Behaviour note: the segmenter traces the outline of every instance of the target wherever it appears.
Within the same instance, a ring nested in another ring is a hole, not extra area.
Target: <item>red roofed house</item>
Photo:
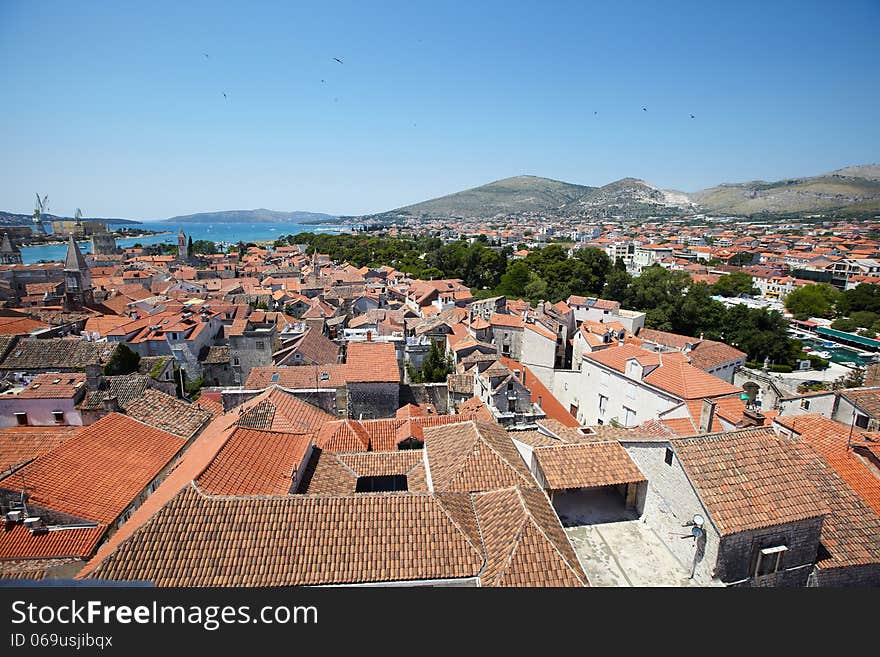
[[[348,401],[347,405],[349,418],[362,419],[394,416],[399,407],[399,393],[401,378],[396,349],[393,343],[365,341],[367,342],[350,342],[347,347],[346,364],[346,373]]]

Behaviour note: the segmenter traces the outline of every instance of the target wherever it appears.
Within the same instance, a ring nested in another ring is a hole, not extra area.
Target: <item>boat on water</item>
[[[837,346],[838,345],[834,342],[829,341],[826,341],[822,342],[822,347],[825,349],[831,349]]]

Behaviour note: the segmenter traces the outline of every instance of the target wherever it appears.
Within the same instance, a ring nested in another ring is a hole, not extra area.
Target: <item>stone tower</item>
[[[0,241],[0,264],[22,264],[22,257],[20,249],[10,241],[8,233],[4,233],[3,236],[2,241]]]
[[[178,233],[177,239],[178,245],[178,251],[177,258],[178,262],[188,262],[188,257],[187,240],[186,236],[181,228]]]
[[[67,253],[64,265],[65,297],[65,308],[70,309],[80,309],[87,305],[93,304],[93,291],[90,270],[72,234],[69,237]]]

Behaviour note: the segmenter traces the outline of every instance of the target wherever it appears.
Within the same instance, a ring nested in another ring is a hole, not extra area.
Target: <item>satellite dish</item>
[[[702,538],[704,534],[704,530],[700,527],[698,526],[694,526],[691,532],[692,536],[696,539],[698,539]]]
[[[696,513],[693,517],[692,521],[694,526],[697,527],[702,527],[704,523],[704,519],[701,515],[697,514]]]

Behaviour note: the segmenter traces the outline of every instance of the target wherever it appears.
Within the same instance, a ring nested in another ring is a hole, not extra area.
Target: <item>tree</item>
[[[785,299],[786,308],[799,320],[804,320],[810,317],[829,317],[833,315],[837,303],[841,296],[837,289],[826,283],[805,285],[791,292]]]
[[[453,370],[453,365],[449,357],[443,354],[437,343],[432,341],[432,345],[428,354],[425,358],[422,364],[421,371],[411,367],[408,367],[409,378],[412,383],[434,383],[445,382],[449,373]]]
[[[501,276],[498,291],[499,295],[504,295],[511,299],[525,297],[525,290],[526,286],[529,282],[530,269],[524,260],[515,260],[509,264],[505,273]]]
[[[836,390],[860,387],[864,385],[865,373],[865,368],[856,368],[836,379],[832,384],[832,389]]]
[[[629,287],[633,279],[626,271],[625,266],[622,270],[616,266],[607,274],[605,286],[602,291],[602,297],[606,299],[623,302],[627,295]],[[623,262],[619,258],[617,262]]]
[[[753,277],[744,272],[737,271],[720,277],[719,281],[713,286],[713,293],[726,297],[737,297],[744,294],[749,295],[756,295],[760,292],[753,284]]]
[[[547,282],[537,274],[534,272],[529,272],[529,283],[525,286],[524,295],[526,299],[533,303],[544,300],[546,299],[547,287]]]
[[[218,252],[217,246],[215,242],[201,239],[194,242],[193,243],[190,237],[190,249],[189,247],[190,254],[201,254],[210,255]]]
[[[844,314],[853,313],[859,311],[867,311],[880,313],[880,285],[861,283],[854,288],[844,291],[838,303],[838,311]]]
[[[191,257],[193,254],[193,240],[191,234],[188,239],[187,254],[188,257]]]
[[[139,364],[141,357],[138,353],[134,351],[124,343],[120,343],[109,360],[105,365],[103,369],[103,373],[108,376],[115,376],[129,374],[138,370]]]

